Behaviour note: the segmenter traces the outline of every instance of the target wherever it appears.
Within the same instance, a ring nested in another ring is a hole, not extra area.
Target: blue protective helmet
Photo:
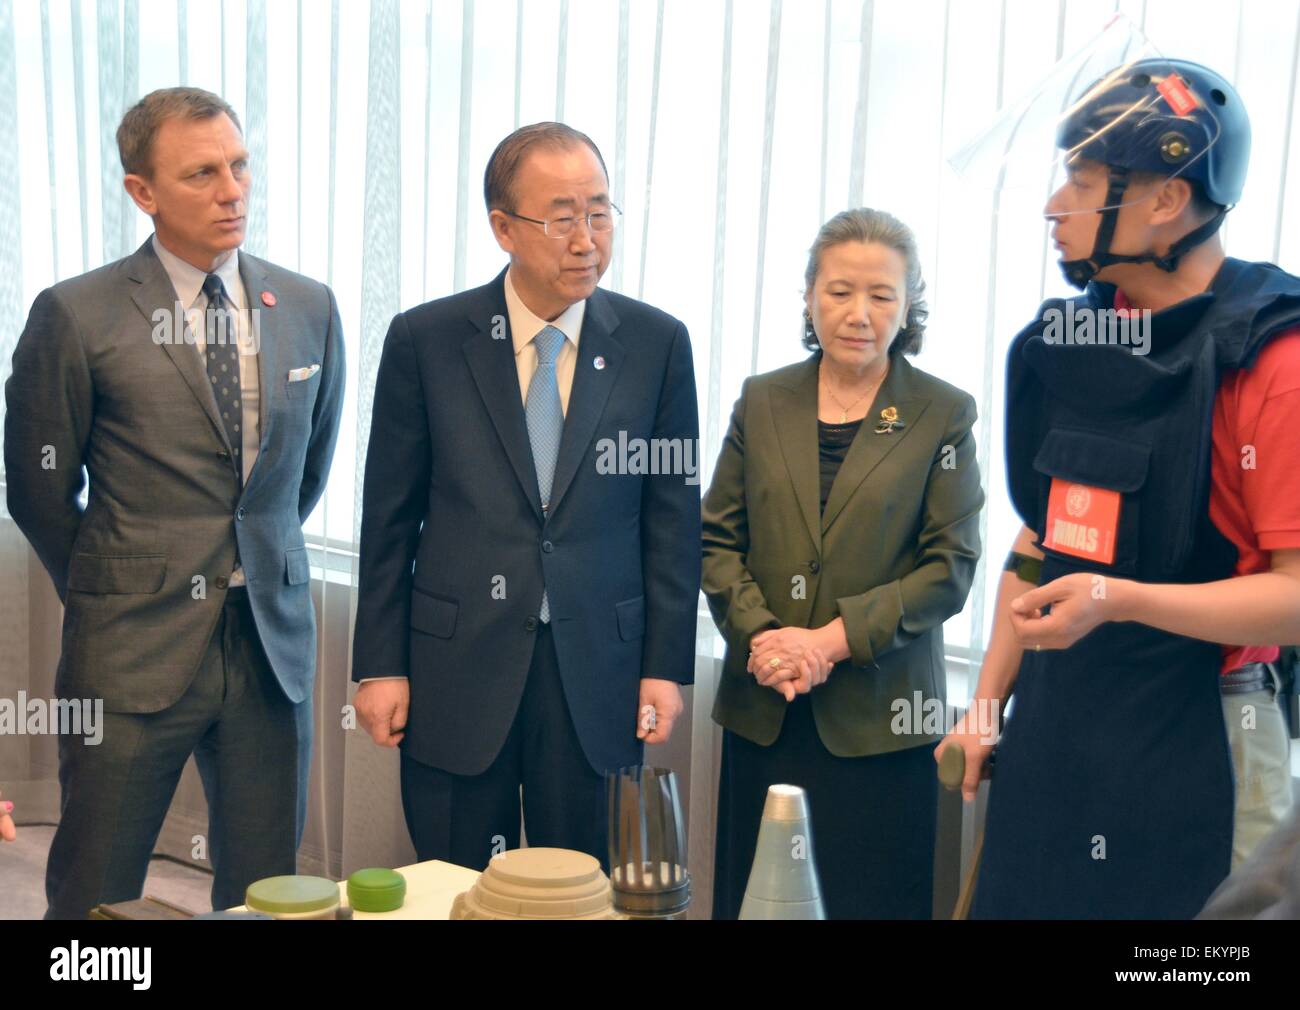
[[[1122,262],[1151,262],[1172,273],[1182,254],[1214,235],[1227,211],[1240,200],[1248,167],[1251,137],[1249,119],[1241,98],[1226,80],[1205,66],[1181,60],[1149,59],[1134,62],[1110,78],[1093,84],[1084,100],[1061,121],[1056,137],[1059,148],[1108,166],[1110,184],[1091,258],[1061,263],[1068,281],[1081,288],[1104,266]],[[1217,214],[1175,243],[1164,257],[1149,253],[1133,256],[1110,253],[1109,245],[1131,171],[1184,178],[1198,185],[1206,197],[1220,208]]]

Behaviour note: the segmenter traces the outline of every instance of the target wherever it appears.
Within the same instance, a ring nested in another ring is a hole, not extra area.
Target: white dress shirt
[[[252,338],[251,318],[247,296],[239,270],[238,249],[214,272],[221,280],[236,314],[240,377],[240,427],[243,479],[245,484],[255,463],[260,443],[260,381],[258,369],[258,345]],[[171,281],[178,301],[184,309],[188,326],[205,372],[206,327],[204,318],[208,300],[202,289],[207,274],[166,249],[154,234],[152,241],[153,248]],[[241,567],[236,565],[228,583],[232,586],[245,585],[245,578]]]
[[[505,296],[521,391],[521,398],[526,403],[528,389],[538,364],[537,350],[533,341],[536,335],[547,326],[553,326],[565,334],[565,339],[556,361],[556,374],[563,413],[566,417],[577,357],[577,348],[585,312],[585,300],[572,304],[553,321],[542,320],[526,306],[514,288],[510,269],[505,276]]]

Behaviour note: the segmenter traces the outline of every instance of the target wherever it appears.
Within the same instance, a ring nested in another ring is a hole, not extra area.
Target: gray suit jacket
[[[143,713],[163,710],[179,700],[193,678],[219,616],[238,549],[261,642],[285,695],[295,704],[309,696],[314,675],[317,638],[302,525],[323,491],[338,429],[345,377],[341,326],[333,294],[326,286],[241,252],[240,263],[250,309],[260,310],[260,446],[255,465],[243,490],[204,367],[192,342],[158,342],[157,310],[172,314],[177,296],[148,240],[132,256],[48,288],[36,298],[14,354],[12,375],[6,384],[5,461],[9,512],[33,545],[66,606],[57,689],[61,696],[102,698],[108,711]],[[310,379],[290,383],[289,371],[314,364],[321,366]],[[89,477],[88,503],[82,508],[83,469]]]

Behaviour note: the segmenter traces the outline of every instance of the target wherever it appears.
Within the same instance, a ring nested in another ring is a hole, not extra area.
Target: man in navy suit
[[[589,137],[560,123],[540,123],[517,130],[496,148],[485,172],[485,197],[495,238],[510,257],[510,266],[485,286],[422,305],[396,316],[387,335],[377,378],[365,477],[353,677],[357,715],[378,744],[402,747],[402,803],[418,856],[483,869],[492,855],[519,845],[520,789],[528,844],[576,849],[607,860],[603,772],[641,761],[643,744],[666,741],[683,706],[678,685],[692,683],[700,559],[696,392],[688,333],[682,323],[655,308],[596,287],[607,266],[616,217],[603,160]]]

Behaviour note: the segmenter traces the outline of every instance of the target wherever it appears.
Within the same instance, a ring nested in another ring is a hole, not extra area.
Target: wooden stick
[[[962,747],[954,741],[950,741],[940,755],[938,774],[941,784],[951,792],[960,789],[965,776],[965,753]],[[955,921],[968,919],[981,860],[983,839],[982,828],[976,839],[970,866],[963,883],[951,918]]]

